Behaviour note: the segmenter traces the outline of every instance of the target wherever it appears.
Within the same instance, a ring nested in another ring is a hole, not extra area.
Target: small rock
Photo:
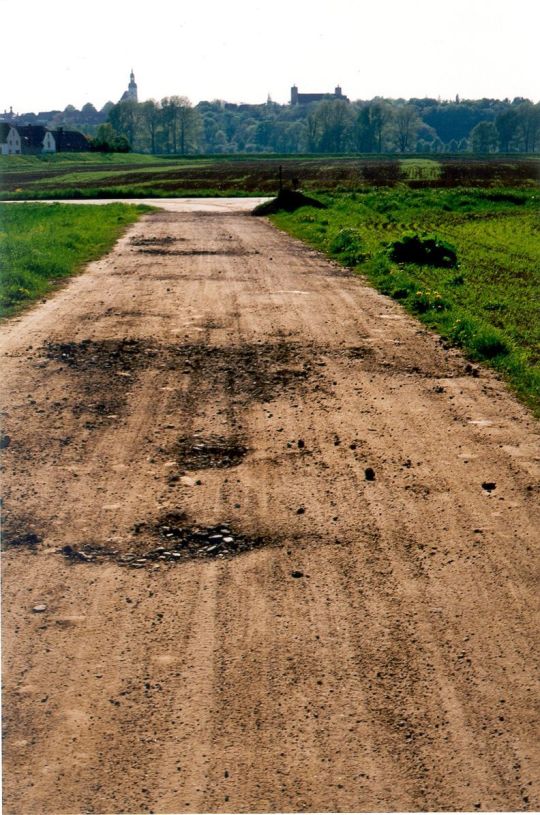
[[[9,445],[11,441],[11,437],[9,435],[5,434],[0,437],[0,449],[6,449]]]
[[[372,467],[367,467],[365,470],[365,480],[370,481],[374,481],[375,479],[375,472]]]
[[[303,449],[305,447],[305,443],[303,439],[299,439],[301,440],[298,440],[297,445],[299,449]]]
[[[304,573],[300,571],[296,570],[291,572],[291,576],[296,579],[301,578],[304,576]]]
[[[297,510],[297,514],[300,515],[305,514],[305,508],[303,507],[299,507]]]
[[[496,483],[494,482],[483,482],[481,486],[485,491],[490,492],[496,489]]]
[[[47,605],[45,604],[39,604],[35,606],[34,606],[32,610],[35,613],[42,613],[46,611],[47,609]]]
[[[479,368],[474,366],[469,363],[465,366],[465,372],[469,375],[477,378],[478,377],[480,376],[480,372]]]
[[[228,537],[223,538],[223,543],[228,545],[234,543],[234,538],[230,536],[226,536]]]

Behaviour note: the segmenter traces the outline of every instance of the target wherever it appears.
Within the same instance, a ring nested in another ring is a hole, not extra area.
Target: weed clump
[[[393,242],[390,247],[390,258],[399,263],[411,263],[446,268],[456,267],[457,263],[457,254],[455,249],[452,245],[436,236],[427,235],[423,237],[417,234],[411,233],[405,235],[399,240]]]
[[[478,361],[488,361],[507,356],[512,350],[511,344],[501,331],[474,318],[463,317],[457,319],[450,328],[449,335],[453,342],[468,349],[470,357]]]
[[[346,266],[353,266],[362,262],[365,258],[366,254],[361,234],[356,228],[342,228],[334,235],[329,244],[329,249],[332,254],[337,256]]]
[[[444,311],[449,309],[449,304],[443,298],[440,292],[426,287],[425,289],[417,290],[410,304],[413,312],[419,314],[425,314],[430,311]]]

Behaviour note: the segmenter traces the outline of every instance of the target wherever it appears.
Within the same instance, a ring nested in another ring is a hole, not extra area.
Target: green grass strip
[[[275,224],[361,274],[381,292],[400,301],[407,310],[451,343],[462,348],[471,360],[484,363],[500,372],[522,400],[540,417],[540,197],[537,190],[489,189],[413,190],[401,188],[326,196],[327,210],[304,208],[292,214],[281,213],[271,218]],[[439,267],[414,263],[397,263],[391,259],[392,245],[408,234],[434,238],[455,248],[458,261],[455,267]]]
[[[11,315],[38,298],[43,297],[67,277],[77,273],[85,264],[98,258],[109,251],[127,226],[136,221],[147,208],[139,206],[116,204],[93,206],[53,204],[2,204],[0,208],[0,316]]]

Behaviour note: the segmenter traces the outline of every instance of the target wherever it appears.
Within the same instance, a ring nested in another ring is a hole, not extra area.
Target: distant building
[[[120,100],[121,102],[126,101],[131,101],[138,102],[138,93],[137,84],[136,84],[133,70],[132,68],[130,75],[130,81],[127,90],[123,94]]]
[[[4,109],[4,110],[3,114],[0,114],[0,121],[3,122],[11,122],[16,120],[17,116],[18,115],[13,112],[13,108],[11,105],[9,111],[8,111]]]
[[[308,104],[321,101],[328,99],[338,99],[349,103],[348,97],[344,96],[340,86],[336,86],[334,93],[312,93],[308,94],[304,93],[299,93],[297,85],[293,85],[291,88],[291,106],[302,104]]]
[[[8,123],[0,123],[0,155],[13,155],[21,153],[21,139],[17,129]]]
[[[90,143],[87,137],[83,134],[76,131],[65,130],[61,128],[52,132],[55,140],[56,148],[57,152],[84,152],[90,150]]]
[[[17,130],[20,136],[21,142],[21,153],[28,154],[51,153],[56,152],[56,143],[52,132],[40,125],[27,125],[23,126],[18,126]]]
[[[8,123],[0,123],[0,151],[2,155],[19,154],[37,154],[61,152],[85,152],[91,150],[89,139],[80,132],[61,129],[52,131],[40,125],[12,125]]]

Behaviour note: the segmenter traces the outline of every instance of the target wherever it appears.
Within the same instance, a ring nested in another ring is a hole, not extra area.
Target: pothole
[[[152,236],[147,238],[139,237],[132,237],[129,244],[138,247],[155,246],[165,246],[180,241],[184,241],[186,238],[173,238],[172,236],[156,237]]]
[[[137,368],[142,355],[147,349],[147,344],[135,339],[126,338],[119,340],[105,340],[97,341],[86,339],[79,342],[49,343],[45,344],[45,354],[47,358],[66,364],[71,368],[82,370],[96,370],[104,371],[117,368],[125,372]]]
[[[236,256],[247,256],[259,253],[256,251],[251,251],[243,249],[207,250],[172,249],[160,248],[157,246],[144,246],[138,249],[138,253],[155,255],[180,256],[211,256],[215,257]]]
[[[179,439],[177,449],[178,460],[180,465],[188,469],[223,468],[235,467],[241,463],[248,451],[247,447],[236,437],[227,437],[212,435],[207,437],[193,436],[184,436]]]
[[[34,551],[42,539],[41,536],[33,532],[27,532],[20,534],[8,534],[4,531],[2,535],[2,549],[15,548],[27,548]]]
[[[156,523],[151,530],[164,542],[150,551],[144,556],[147,560],[179,560],[193,558],[215,558],[221,556],[231,556],[272,544],[276,540],[267,536],[251,535],[238,531],[230,524],[226,522],[209,526],[191,525],[186,524],[183,514],[172,513],[165,516]]]
[[[87,543],[80,546],[66,545],[57,551],[66,559],[73,563],[96,564],[113,561],[119,565],[137,569],[165,564],[172,564],[194,559],[212,559],[230,557],[256,549],[278,544],[278,539],[273,537],[240,532],[227,522],[209,526],[188,524],[185,514],[180,512],[166,514],[156,522],[150,524],[144,523],[136,524],[133,530],[136,539],[130,551],[122,552],[108,546]]]
[[[262,343],[237,346],[212,346],[202,345],[182,346],[184,372],[193,374],[202,388],[210,394],[220,390],[227,392],[231,398],[240,397],[262,402],[270,401],[280,392],[305,385],[311,377],[317,377],[313,365],[314,350],[288,343]]]

